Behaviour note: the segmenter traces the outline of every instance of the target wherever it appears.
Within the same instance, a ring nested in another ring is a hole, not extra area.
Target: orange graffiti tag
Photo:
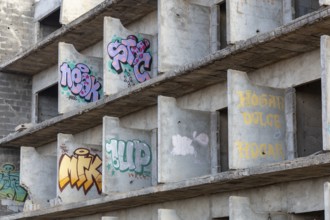
[[[92,155],[88,149],[83,148],[79,148],[74,151],[74,155],[70,156],[66,154],[62,155],[59,162],[59,187],[61,191],[70,183],[70,184],[73,189],[74,185],[78,190],[83,186],[84,192],[86,195],[90,189],[93,185],[95,183],[98,193],[101,194],[102,190],[102,173],[97,169],[102,166],[102,162],[101,158],[97,155]]]

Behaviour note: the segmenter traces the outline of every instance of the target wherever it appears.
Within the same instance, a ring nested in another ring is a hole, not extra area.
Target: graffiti
[[[102,190],[102,173],[98,169],[102,166],[102,162],[101,158],[97,155],[92,155],[88,149],[83,148],[79,148],[74,151],[74,155],[70,156],[66,154],[62,155],[59,162],[59,187],[61,191],[70,183],[72,189],[75,187],[79,190],[82,186],[85,194],[86,195],[93,185],[95,183],[98,193],[101,194]]]
[[[191,155],[195,155],[196,157],[196,152],[194,147],[192,143],[195,141],[199,144],[203,146],[207,146],[209,142],[209,138],[207,134],[203,133],[200,133],[198,136],[196,131],[194,131],[193,134],[193,139],[192,139],[188,137],[179,135],[179,134],[172,136],[172,142],[173,148],[171,152],[172,155],[182,156]]]
[[[112,167],[114,169],[112,174],[114,175],[115,170],[122,172],[133,172],[141,175],[150,176],[150,172],[145,170],[145,166],[146,167],[151,164],[152,158],[151,149],[149,145],[145,143],[138,140],[130,140],[126,142],[122,140],[111,139],[106,141],[106,150],[109,156],[109,161],[107,166],[109,171]]]
[[[125,80],[129,85],[134,85],[132,78],[130,74],[130,69],[133,68],[133,72],[138,83],[141,83],[145,81],[150,79],[150,75],[149,72],[151,68],[152,57],[149,51],[150,45],[149,40],[145,39],[139,40],[135,35],[131,35],[124,39],[116,39],[108,44],[107,51],[109,56],[112,60],[111,64],[111,68],[115,70],[119,74],[123,72],[123,66],[127,67],[128,64],[130,68],[125,69]]]
[[[11,164],[4,164],[1,171],[0,172],[0,198],[3,199],[9,199],[14,200],[20,202],[24,202],[26,199],[28,194],[26,190],[22,187],[19,184],[19,172],[15,170],[15,166]]]
[[[60,86],[69,88],[72,95],[68,98],[73,100],[77,100],[77,96],[78,96],[87,102],[93,102],[99,100],[101,96],[101,91],[102,86],[100,82],[94,77],[96,76],[91,75],[91,71],[87,65],[80,63],[77,64],[71,69],[68,63],[64,62],[60,67],[61,77],[60,82]]]
[[[248,159],[267,158],[272,158],[277,160],[280,159],[284,160],[285,158],[284,149],[283,151],[283,146],[281,143],[271,144],[267,143],[269,144],[264,143],[260,144],[254,142],[250,142],[236,141],[235,143],[235,147],[237,147],[240,160],[241,159]]]

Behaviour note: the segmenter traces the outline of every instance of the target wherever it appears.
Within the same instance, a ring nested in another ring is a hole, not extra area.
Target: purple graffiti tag
[[[149,40],[145,39],[138,41],[137,37],[133,35],[129,35],[126,39],[121,40],[121,42],[117,41],[109,43],[107,49],[109,57],[113,60],[111,64],[115,71],[119,74],[123,71],[122,64],[128,64],[133,67],[133,71],[137,81],[141,83],[145,81],[150,79],[150,75],[149,72],[151,68],[152,58],[151,54],[147,51],[150,46]]]
[[[60,83],[62,87],[68,87],[74,96],[79,96],[88,102],[93,102],[99,100],[101,96],[100,93],[102,86],[100,82],[96,80],[95,76],[90,75],[90,70],[88,66],[81,63],[77,64],[72,70],[69,66],[65,61],[60,67],[61,77]]]

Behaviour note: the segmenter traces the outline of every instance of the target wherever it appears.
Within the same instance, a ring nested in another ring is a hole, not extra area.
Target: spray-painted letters
[[[114,70],[119,74],[124,71],[122,65],[128,65],[132,67],[136,80],[140,83],[150,79],[150,75],[148,71],[151,69],[152,57],[149,51],[150,44],[149,40],[145,39],[139,40],[135,35],[131,35],[124,39],[119,40],[117,39],[108,44],[107,51],[109,56],[112,60],[111,65]]]
[[[0,172],[0,199],[10,199],[21,202],[24,202],[27,197],[28,193],[27,192],[24,188],[19,185],[19,172],[15,170],[15,166],[11,164],[4,164],[1,171]]]
[[[87,102],[93,102],[99,100],[101,96],[100,91],[102,87],[101,83],[92,75],[90,70],[88,66],[82,63],[76,64],[74,68],[70,68],[68,63],[64,62],[60,67],[61,77],[60,83],[62,87],[68,87],[74,96],[74,97],[79,96]]]
[[[114,170],[118,170],[121,172],[126,172],[130,171],[140,175],[150,176],[150,172],[145,172],[144,168],[151,164],[152,158],[151,149],[149,145],[145,143],[138,140],[130,140],[126,142],[122,140],[111,139],[106,142],[106,150],[110,158],[107,166],[109,170],[113,168]]]
[[[102,190],[102,173],[98,169],[102,166],[102,162],[101,158],[97,155],[92,155],[88,149],[83,148],[79,148],[74,151],[74,155],[70,156],[66,154],[62,155],[59,162],[59,187],[61,191],[70,183],[72,189],[75,185],[78,190],[83,186],[84,192],[86,195],[90,189],[93,185],[95,183],[98,193],[101,194]]]

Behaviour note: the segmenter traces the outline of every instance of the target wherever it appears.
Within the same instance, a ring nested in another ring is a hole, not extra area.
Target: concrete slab
[[[104,81],[105,85],[104,90],[105,94],[110,95],[116,93],[121,90],[125,89],[149,80],[155,76],[151,71],[153,66],[153,37],[149,35],[137,33],[130,31],[124,27],[119,19],[108,17],[104,17],[104,46],[103,50],[104,64]]]
[[[84,144],[75,139],[73,135],[67,134],[58,134],[57,162],[58,166],[57,169],[58,173],[57,184],[58,182],[57,191],[57,196],[61,201],[63,203],[69,203],[92,199],[100,197],[102,192],[102,170],[101,172],[102,162],[101,156],[102,154],[102,146],[100,145]]]
[[[285,97],[285,89],[279,89],[254,85],[250,82],[246,73],[240,71],[228,70],[228,109],[229,131],[229,168],[233,169],[257,166],[266,163],[276,162],[286,159],[287,133],[287,124],[285,110],[286,106]],[[288,111],[292,114],[294,111]]]
[[[79,108],[87,103],[94,102],[100,100],[103,96],[103,78],[102,59],[95,57],[85,56],[77,52],[73,45],[60,42],[59,47],[58,74],[59,75],[58,82],[58,91],[59,99],[58,110],[60,114]]]
[[[227,17],[228,21],[227,32],[227,37],[228,43],[233,44],[237,43],[239,41],[247,39],[258,34],[267,32],[272,30],[282,25],[283,19],[283,9],[282,0],[251,0],[247,1],[243,0],[231,0],[227,2]]]
[[[28,190],[29,194],[29,198],[33,207],[37,207],[42,209],[50,206],[49,201],[50,200],[56,197],[56,180],[57,175],[56,171],[57,163],[57,159],[56,155],[52,156],[48,156],[44,155],[38,153],[35,148],[31,147],[21,147],[21,160],[20,158],[21,166],[21,174],[20,183]]]
[[[158,20],[159,50],[158,54],[159,58],[159,72],[165,72],[186,64],[191,63],[211,53],[210,39],[211,31],[210,32],[211,24],[210,17],[211,11],[210,7],[203,6],[195,4],[191,4],[190,1],[180,0],[158,0]]]
[[[158,182],[173,182],[188,179],[194,177],[210,174],[211,170],[211,161],[218,161],[210,158],[216,155],[211,156],[211,152],[212,147],[216,147],[212,139],[211,140],[213,130],[211,128],[212,121],[217,121],[216,115],[211,113],[211,112],[183,109],[177,106],[175,98],[160,96],[158,96],[158,139],[159,143],[158,148]]]
[[[103,193],[110,194],[114,192],[125,192],[152,186],[152,179],[155,179],[156,174],[151,173],[156,162],[156,147],[155,143],[152,143],[152,135],[151,131],[126,128],[121,126],[119,118],[109,117],[103,117],[103,159],[104,163],[103,170]]]
[[[158,209],[158,220],[183,220],[177,215],[176,210],[170,209]]]
[[[85,1],[77,0],[60,0],[62,1],[61,5],[60,18],[60,23],[65,25],[71,22],[87,12],[98,5],[99,4],[103,2],[105,0],[83,0]]]

